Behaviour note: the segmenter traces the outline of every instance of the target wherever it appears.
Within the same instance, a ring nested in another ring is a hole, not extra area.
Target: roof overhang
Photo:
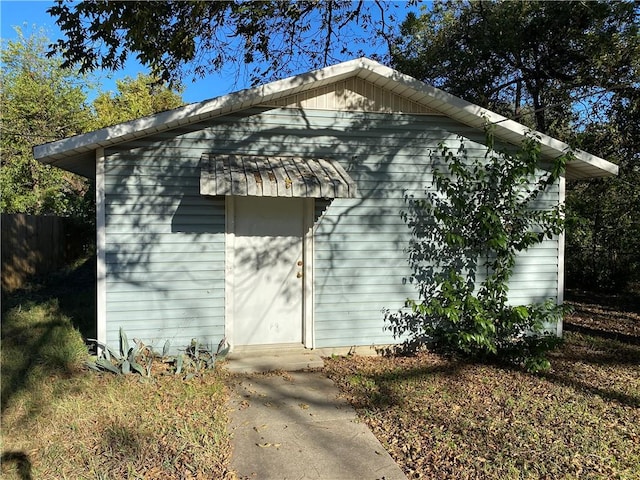
[[[200,193],[204,195],[284,197],[313,198],[355,198],[357,194],[356,184],[338,162],[330,159],[273,156],[204,154],[201,159]]]
[[[580,150],[572,150],[569,145],[544,134],[533,132],[525,126],[366,58],[360,58],[321,69],[198,103],[187,105],[182,107],[88,133],[34,147],[34,155],[37,160],[89,177],[95,175],[95,150],[210,119],[325,85],[356,76],[427,107],[471,127],[482,129],[488,124],[493,125],[495,138],[517,146],[532,132],[539,140],[543,157],[552,159],[572,151],[573,159],[567,166],[566,176],[570,179],[613,176],[617,174],[618,168],[615,164]]]

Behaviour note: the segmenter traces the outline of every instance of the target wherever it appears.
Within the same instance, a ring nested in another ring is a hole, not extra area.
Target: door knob
[[[299,278],[301,278],[303,276],[302,272],[297,272],[297,273],[296,277]]]
[[[300,259],[297,263],[297,266],[301,266],[303,265],[303,261],[301,260]]]

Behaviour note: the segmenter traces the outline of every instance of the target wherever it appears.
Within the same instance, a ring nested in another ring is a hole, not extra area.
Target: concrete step
[[[224,365],[227,370],[234,373],[261,373],[271,371],[296,371],[313,368],[322,368],[324,365],[322,358],[318,352],[300,347],[285,347],[281,346],[267,347],[259,346],[261,347],[251,347],[237,348],[231,353],[227,357]]]

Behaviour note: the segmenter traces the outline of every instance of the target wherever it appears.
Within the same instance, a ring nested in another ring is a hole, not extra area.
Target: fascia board
[[[413,100],[474,128],[483,129],[487,123],[494,125],[496,137],[518,146],[528,134],[534,135],[540,141],[542,153],[551,158],[557,157],[571,151],[571,147],[563,142],[540,132],[534,131],[523,125],[458,97],[380,64],[367,59],[362,59],[362,71],[357,75],[378,84],[391,80],[408,88],[410,92],[404,91],[403,95],[407,96]],[[601,158],[581,150],[572,150],[575,159],[570,165],[572,169],[592,172],[599,171],[598,176],[610,176],[618,174],[618,166]],[[393,86],[392,91],[400,90]]]
[[[73,155],[77,152],[87,149],[101,148],[155,133],[194,123],[226,113],[244,109],[280,97],[289,95],[296,90],[301,91],[316,87],[321,83],[331,83],[350,76],[359,68],[362,63],[360,59],[299,75],[201,102],[187,105],[179,108],[108,127],[98,130],[34,147],[33,152],[35,158],[47,163],[52,160]]]
[[[539,139],[544,154],[552,158],[563,154],[570,150],[569,145],[539,132],[534,132],[520,124],[369,59],[360,58],[339,64],[201,102],[116,125],[92,132],[37,146],[33,150],[35,158],[47,163],[75,155],[80,152],[100,148],[198,122],[206,119],[244,109],[279,98],[354,76],[360,77],[389,89],[474,128],[483,129],[486,123],[494,124],[496,137],[513,144],[519,145],[527,134],[531,133]],[[582,151],[573,151],[576,161],[572,162],[571,168],[585,172],[599,170],[599,176],[617,175],[617,166],[603,159]]]

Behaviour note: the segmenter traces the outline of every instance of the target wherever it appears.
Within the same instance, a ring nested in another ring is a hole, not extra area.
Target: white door
[[[303,299],[302,258],[304,200],[295,198],[249,197],[236,197],[234,206],[235,220],[235,237],[233,249],[233,340],[235,345],[256,345],[263,344],[302,343]]]

